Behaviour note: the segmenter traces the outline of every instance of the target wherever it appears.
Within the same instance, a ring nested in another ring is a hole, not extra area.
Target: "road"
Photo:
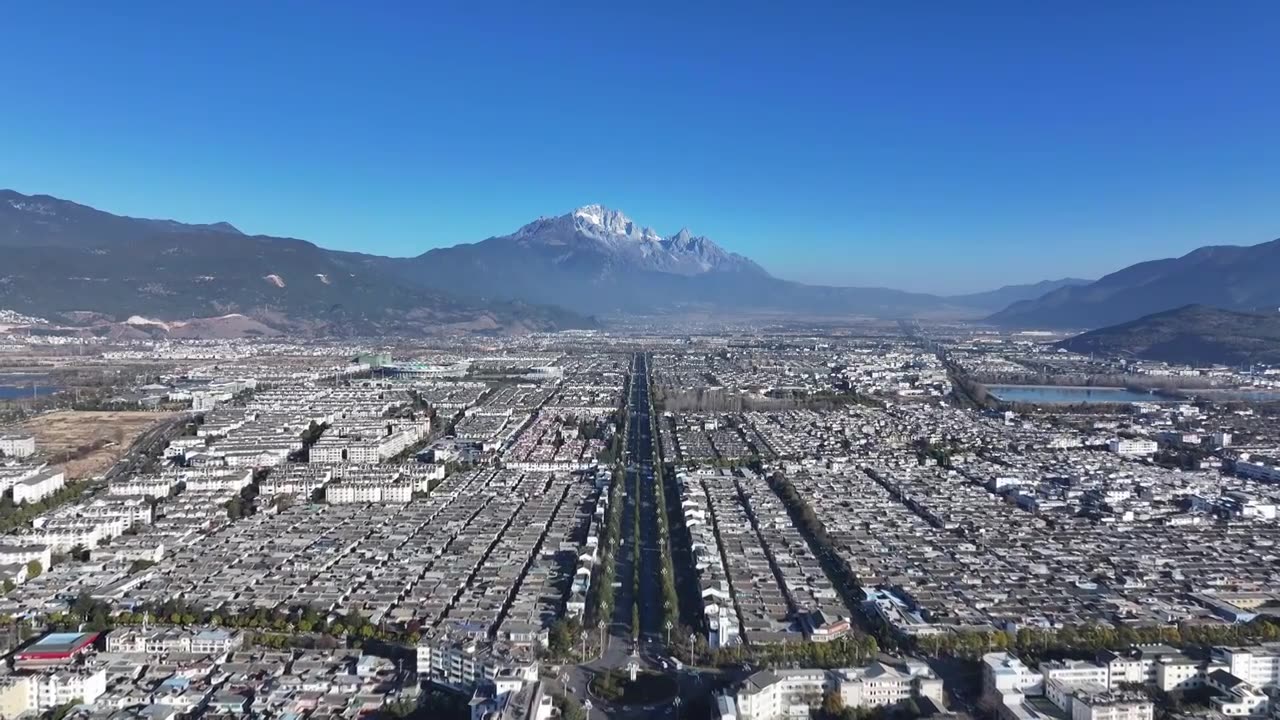
[[[629,415],[625,451],[625,492],[621,514],[620,543],[615,558],[615,578],[618,583],[609,641],[604,658],[615,666],[622,667],[633,652],[631,638],[640,637],[640,651],[651,654],[665,637],[663,599],[661,587],[661,562],[659,526],[656,504],[659,500],[653,465],[653,445],[647,360],[642,353],[634,357],[627,411]],[[633,607],[638,604],[640,628],[633,628]]]
[[[104,481],[110,481],[122,476],[144,472],[152,457],[159,456],[169,441],[183,430],[192,417],[190,413],[183,413],[156,423],[141,433],[130,446],[126,452],[103,476]]]
[[[633,661],[643,668],[658,669],[658,658],[672,656],[667,648],[661,572],[660,522],[657,503],[669,500],[655,478],[653,432],[648,360],[644,353],[636,353],[633,360],[627,404],[628,421],[624,446],[625,494],[621,511],[620,540],[615,557],[615,602],[605,647],[601,656],[588,663],[562,668],[560,682],[570,695],[581,700],[592,699],[591,718],[680,718],[677,707],[670,701],[639,707],[615,707],[589,694],[588,683],[593,675],[610,670],[623,670]],[[727,678],[717,671],[687,667],[673,675],[679,686],[678,694],[684,702],[708,698],[712,689],[726,684]],[[633,628],[633,606],[638,606],[639,628]],[[692,567],[686,542],[684,549],[690,572]]]

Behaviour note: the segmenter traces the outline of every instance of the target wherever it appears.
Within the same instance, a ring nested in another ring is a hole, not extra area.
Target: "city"
[[[1275,706],[1268,691],[1280,684],[1280,596],[1276,588],[1280,372],[1092,358],[1052,350],[1034,335],[874,323],[821,334],[782,325],[748,334],[568,332],[503,339],[295,344],[272,340],[121,342],[11,336],[7,354],[81,384],[85,373],[129,378],[108,389],[108,407],[92,410],[66,388],[10,408],[14,421],[0,429],[5,637],[13,670],[0,681],[0,715],[72,710],[76,717],[361,716],[520,718],[649,716],[761,720],[808,715],[1134,718],[1262,714]],[[52,439],[101,412],[147,418],[94,453],[115,448],[104,466],[59,461]],[[1084,400],[1071,395],[1081,379],[1128,378]]]
[[[1280,2],[766,2],[64,2],[6,2],[0,27],[0,413],[0,720],[1280,720]]]

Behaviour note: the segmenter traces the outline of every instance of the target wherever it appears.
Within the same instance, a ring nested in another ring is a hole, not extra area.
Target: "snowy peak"
[[[660,236],[650,228],[639,228],[625,213],[596,204],[581,207],[573,211],[569,216],[575,221],[575,225],[584,231],[610,234],[633,240],[648,241],[660,241]]]
[[[715,272],[746,272],[767,275],[764,270],[747,258],[725,251],[706,237],[694,235],[688,228],[683,228],[673,236],[665,238],[651,228],[640,226],[624,213],[598,204],[590,204],[578,208],[565,215],[538,219],[504,239],[532,248],[542,248],[555,253],[557,263],[596,263],[615,270],[644,270],[686,275],[698,275]]]
[[[685,227],[671,237],[662,237],[652,228],[642,227],[620,210],[614,210],[603,205],[583,205],[570,213],[554,218],[540,218],[500,240],[513,241],[525,246],[556,253],[556,263],[585,263],[598,264],[614,269],[644,270],[685,275],[726,272],[745,272],[762,275],[769,275],[751,260],[724,250],[706,237],[698,236]]]

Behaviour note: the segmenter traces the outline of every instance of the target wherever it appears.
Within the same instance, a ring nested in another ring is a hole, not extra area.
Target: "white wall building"
[[[1214,648],[1213,659],[1221,663],[1230,674],[1257,688],[1280,687],[1280,647],[1265,646],[1254,646],[1243,648]]]
[[[36,450],[35,438],[31,435],[19,434],[0,434],[0,455],[7,457],[25,458],[35,454]]]
[[[108,491],[111,495],[122,496],[138,496],[156,498],[166,498],[179,481],[178,477],[173,475],[166,475],[157,477],[135,476],[111,482],[108,487]]]
[[[877,661],[865,667],[832,670],[812,669],[786,669],[759,671],[742,682],[733,698],[739,720],[784,720],[788,718],[808,717],[810,710],[819,706],[827,693],[838,694],[848,708],[868,708],[892,705],[913,698],[928,698],[942,708],[944,701],[943,683],[926,663],[909,659],[897,666]]]
[[[15,483],[12,488],[13,499],[16,504],[31,502],[36,502],[56,492],[65,486],[65,475],[61,469],[52,468],[43,470],[32,477]]]
[[[1041,674],[1032,670],[1018,658],[1008,653],[999,652],[986,654],[982,657],[983,689],[983,697],[999,704],[1005,696],[1037,695],[1043,692],[1044,679]]]
[[[32,676],[29,688],[32,707],[40,713],[75,701],[91,704],[106,692],[106,671],[104,667],[95,670],[79,669],[63,669]]]
[[[333,482],[325,487],[325,500],[331,504],[372,503],[408,503],[412,498],[414,486],[411,482],[397,481],[375,481],[343,480]]]
[[[0,565],[24,565],[34,560],[40,563],[42,570],[48,570],[51,565],[52,549],[46,544],[0,544]]]
[[[1118,438],[1110,441],[1109,448],[1113,453],[1126,456],[1141,456],[1152,455],[1158,451],[1158,444],[1152,440],[1142,439],[1136,439]]]

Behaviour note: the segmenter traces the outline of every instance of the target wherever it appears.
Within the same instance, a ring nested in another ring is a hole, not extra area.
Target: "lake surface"
[[[58,388],[49,383],[49,379],[45,376],[13,374],[0,374],[0,400],[32,397],[32,382],[38,383],[37,391],[39,395],[46,395],[54,393]]]
[[[1240,390],[1186,390],[1187,394],[1205,398],[1216,401],[1231,401],[1264,403],[1280,401],[1280,391],[1272,390]]]
[[[1114,403],[1155,402],[1168,399],[1146,393],[1136,392],[1123,388],[1056,387],[1050,386],[990,385],[987,390],[1001,401],[1022,403],[1045,404]]]

